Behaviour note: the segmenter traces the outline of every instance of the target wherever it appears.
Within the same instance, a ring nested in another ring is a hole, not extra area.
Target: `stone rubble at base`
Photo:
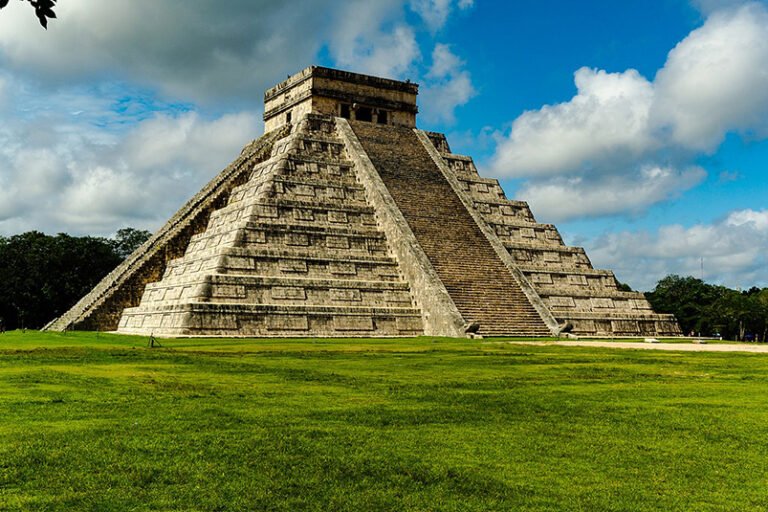
[[[444,135],[415,129],[417,85],[311,66],[265,93],[265,123],[268,133],[245,148],[240,157],[179,211],[156,235],[66,314],[49,325],[52,330],[80,328],[162,336],[358,336],[471,335],[552,336],[565,329],[575,336],[633,336],[654,337],[681,335],[673,316],[656,314],[641,293],[620,291],[612,271],[594,269],[582,248],[565,246],[554,225],[537,223],[526,202],[507,199],[497,180],[480,177],[470,157],[453,154]]]

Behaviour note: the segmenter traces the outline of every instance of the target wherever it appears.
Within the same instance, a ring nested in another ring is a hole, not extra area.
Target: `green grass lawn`
[[[768,510],[768,354],[655,352],[584,347],[532,346],[434,338],[386,340],[161,340],[162,348],[148,349],[146,338],[86,333],[54,334],[33,332],[0,334],[0,510],[54,511],[169,510],[188,511],[319,510],[582,510],[587,511]]]

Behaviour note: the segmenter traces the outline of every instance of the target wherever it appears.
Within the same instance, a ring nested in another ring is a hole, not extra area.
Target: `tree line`
[[[3,329],[27,328],[38,329],[62,314],[87,293],[107,274],[151,236],[148,231],[126,228],[118,231],[113,238],[89,237],[76,237],[61,233],[53,236],[34,231],[8,237],[0,237],[0,317]],[[645,294],[655,311],[675,315],[684,334],[707,336],[722,336],[725,340],[764,341],[768,338],[768,288],[753,287],[743,291],[706,283],[699,278],[669,275],[658,282],[654,290]],[[621,289],[630,290],[629,286],[621,284]]]
[[[118,231],[114,238],[89,237],[75,237],[63,233],[53,236],[34,231],[8,237],[0,237],[0,317],[2,324],[0,330],[25,328],[38,329],[65,312],[138,247],[152,235],[147,231],[126,228]]]
[[[685,335],[720,336],[724,339],[743,341],[766,341],[768,337],[768,288],[751,287],[747,290],[737,290],[718,285],[709,284],[700,279],[689,276],[669,275],[658,282],[654,290],[645,294],[655,311],[661,313],[671,313],[675,315]]]

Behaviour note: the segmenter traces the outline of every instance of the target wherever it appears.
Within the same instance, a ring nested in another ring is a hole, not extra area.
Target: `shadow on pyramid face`
[[[247,146],[237,160],[212,180],[145,244],[50,328],[58,331],[71,327],[163,336],[412,336],[422,334],[456,336],[552,336],[567,325],[572,335],[666,336],[680,334],[674,317],[655,314],[641,293],[619,291],[612,272],[594,269],[582,248],[565,246],[555,226],[537,223],[526,202],[508,200],[496,180],[479,177],[471,157],[453,154],[444,135],[416,130],[418,85],[326,68],[311,66],[265,92],[265,135]]]

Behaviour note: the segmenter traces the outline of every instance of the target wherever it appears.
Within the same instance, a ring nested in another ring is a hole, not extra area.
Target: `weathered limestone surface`
[[[215,178],[148,241],[62,317],[48,325],[53,331],[74,328],[169,336],[391,336],[432,335],[463,336],[468,334],[546,336],[566,330],[582,336],[661,336],[681,334],[674,317],[654,313],[642,294],[620,291],[612,271],[594,269],[583,248],[566,246],[554,225],[537,223],[526,202],[507,199],[497,180],[480,177],[470,157],[453,154],[444,135],[415,129],[417,84],[311,66],[264,93],[266,135],[246,147],[238,159]]]
[[[351,158],[358,170],[358,177],[366,189],[368,200],[376,208],[377,219],[390,240],[391,249],[401,263],[401,267],[406,278],[412,285],[415,300],[422,307],[425,335],[464,336],[466,322],[462,316],[421,246],[405,218],[348,122],[344,119],[336,119],[341,137],[347,146]]]
[[[432,158],[416,132],[407,127],[381,126],[373,123],[353,122],[352,128],[411,229],[465,320],[470,323],[480,323],[479,333],[485,335],[501,334],[542,336],[551,335],[550,330],[489,242],[472,216]]]
[[[62,316],[55,319],[46,326],[46,330],[61,331],[71,329],[108,331],[116,329],[124,308],[138,305],[147,283],[158,280],[163,274],[168,262],[183,254],[191,237],[205,227],[212,212],[226,201],[231,189],[244,180],[254,165],[269,156],[274,141],[289,131],[285,128],[265,135],[246,146],[236,160],[219,174],[188,202],[154,235]]]
[[[583,248],[566,246],[554,225],[537,223],[526,202],[507,199],[497,180],[480,177],[470,157],[453,154],[444,136],[434,133],[425,133],[447,168],[455,177],[464,195],[471,203],[489,229],[493,231],[511,257],[513,262],[560,325],[569,325],[573,334],[598,336],[645,335],[659,336],[680,335],[680,330],[673,316],[655,314],[642,293],[618,291],[618,281],[611,271],[594,269]]]
[[[140,306],[124,310],[118,332],[166,335],[270,336],[400,336],[423,334],[422,313],[414,304],[408,283],[402,278],[397,262],[391,255],[385,233],[379,227],[354,166],[337,134],[334,118],[310,114],[303,117],[292,133],[274,144],[271,157],[255,167],[246,182],[232,189],[227,204],[211,214],[206,230],[192,237],[184,255],[169,264],[161,281],[147,285]]]
[[[286,80],[265,92],[265,130],[270,131],[296,120],[309,113],[315,113],[350,119],[359,119],[365,116],[370,116],[369,121],[386,125],[415,126],[417,110],[416,98],[418,91],[417,84],[392,80],[316,66],[312,66],[290,77]]]

